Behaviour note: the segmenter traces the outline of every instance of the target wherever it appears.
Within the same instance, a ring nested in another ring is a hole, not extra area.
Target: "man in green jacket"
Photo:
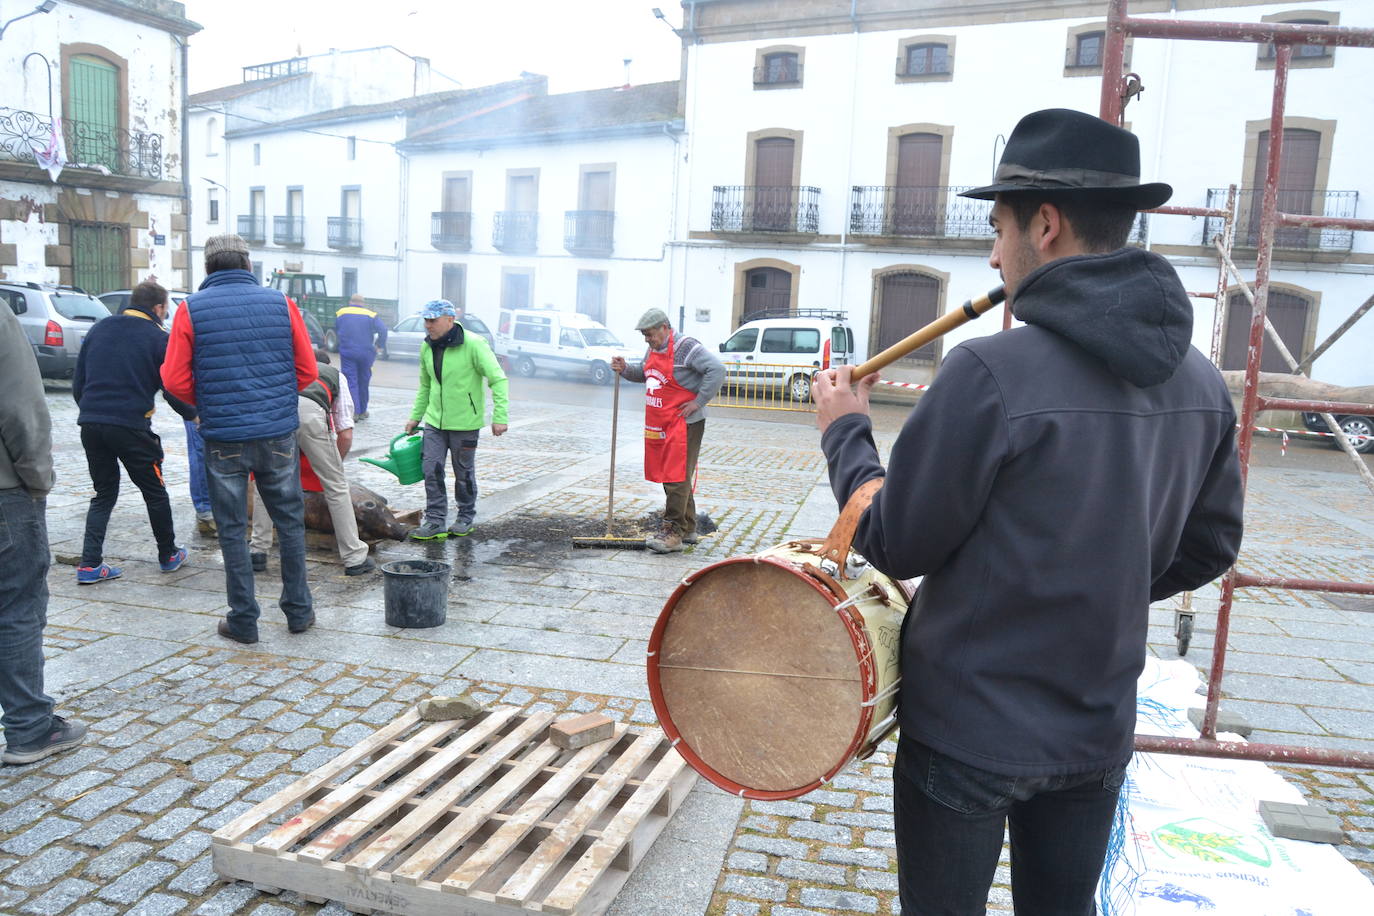
[[[440,299],[429,302],[421,312],[428,338],[421,346],[419,388],[405,431],[409,434],[424,420],[422,462],[426,491],[426,508],[422,524],[408,535],[415,540],[432,540],[471,534],[476,508],[475,452],[485,415],[484,381],[491,391],[493,407],[491,433],[500,437],[508,428],[508,381],[491,349],[481,337],[465,334],[453,303]],[[454,469],[457,516],[453,525],[447,527],[447,492],[445,482],[445,465],[450,455]]]

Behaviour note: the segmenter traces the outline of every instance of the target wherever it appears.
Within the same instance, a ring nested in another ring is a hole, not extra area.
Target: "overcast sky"
[[[674,27],[681,24],[681,6],[673,0],[395,0],[381,3],[362,0],[184,0],[189,18],[203,25],[203,31],[191,37],[190,91],[197,92],[241,81],[243,66],[316,53],[391,44],[410,54],[430,58],[435,69],[472,87],[513,78],[523,70],[549,75],[551,93],[621,85],[624,81],[623,58],[631,58],[631,81],[638,84],[678,78],[680,41],[651,11],[657,4]]]

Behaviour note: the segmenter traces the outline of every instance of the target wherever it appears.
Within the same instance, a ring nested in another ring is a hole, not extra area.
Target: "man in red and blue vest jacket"
[[[206,278],[175,316],[161,374],[166,391],[199,407],[210,498],[225,568],[229,614],[218,626],[220,636],[245,644],[257,642],[258,607],[247,539],[247,491],[250,472],[280,537],[283,587],[279,603],[292,633],[306,632],[315,620],[306,576],[304,538],[304,508],[297,453],[298,393],[318,377],[317,364],[304,321],[295,305],[279,291],[263,287],[250,270],[249,249],[241,237],[231,234],[207,238],[204,251]]]

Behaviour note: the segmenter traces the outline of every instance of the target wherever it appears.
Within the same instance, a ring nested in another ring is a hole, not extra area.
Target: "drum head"
[[[861,724],[863,691],[853,636],[832,603],[806,576],[780,564],[747,560],[724,562],[705,570],[665,608],[656,664],[661,704],[659,715],[706,766],[737,788],[767,792],[808,790],[846,761]]]

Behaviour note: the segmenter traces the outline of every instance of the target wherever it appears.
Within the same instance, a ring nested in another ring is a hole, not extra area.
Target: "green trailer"
[[[337,353],[338,341],[334,328],[336,312],[347,304],[347,298],[327,296],[325,276],[321,274],[281,271],[273,271],[270,285],[294,300],[301,309],[315,316],[324,331],[325,342],[329,350]],[[397,322],[399,317],[399,302],[393,299],[382,299],[366,296],[366,303],[389,328]]]

